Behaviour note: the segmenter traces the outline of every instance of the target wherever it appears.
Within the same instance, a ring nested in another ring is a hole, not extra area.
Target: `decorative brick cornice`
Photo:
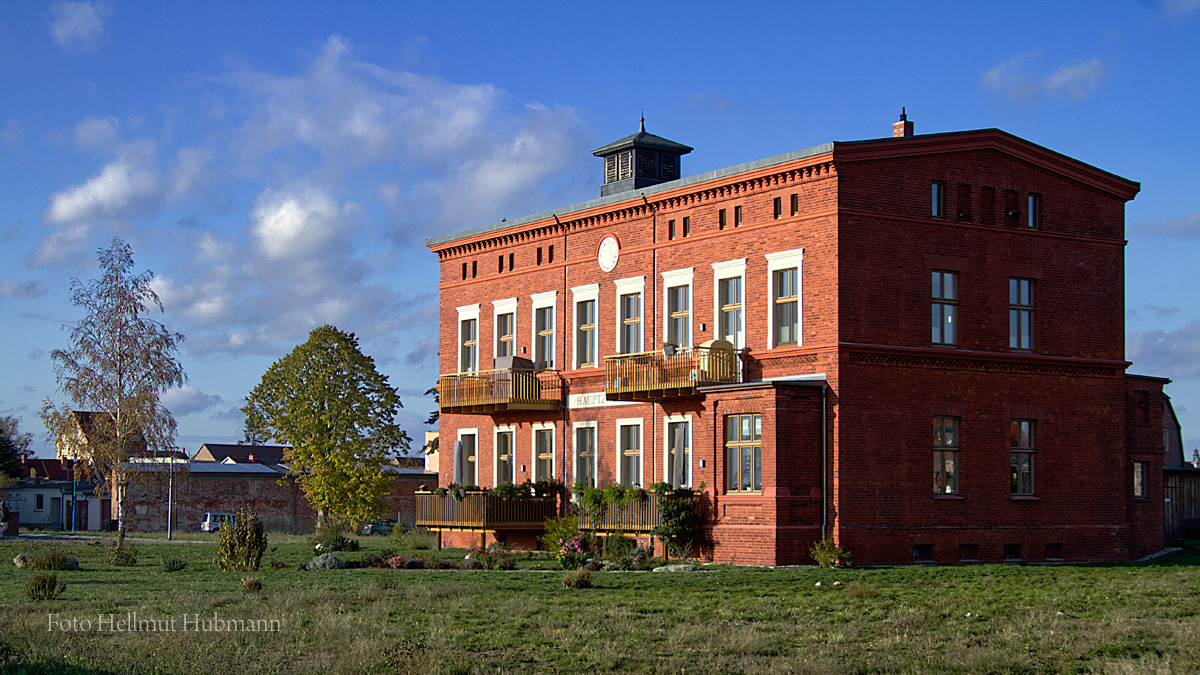
[[[841,350],[841,360],[848,365],[867,365],[989,372],[1087,377],[1117,377],[1123,375],[1128,362],[1029,355],[1013,355],[979,352],[958,352],[848,344],[843,344]]]

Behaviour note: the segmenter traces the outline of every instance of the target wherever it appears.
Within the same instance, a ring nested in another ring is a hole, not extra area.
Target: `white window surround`
[[[475,451],[476,463],[475,480],[478,481],[479,477],[478,472],[479,440],[478,428],[461,428],[457,430],[457,439],[460,443],[464,436],[474,436],[475,440]],[[451,473],[451,477],[453,480],[454,466],[454,462],[457,461],[456,452],[451,447],[451,459],[450,463]],[[466,456],[466,450],[464,449],[462,458],[465,464]],[[465,480],[466,474],[465,469],[460,471]]]
[[[615,280],[617,309],[615,320],[615,326],[618,349],[613,351],[619,351],[623,321],[621,303],[621,296],[636,293],[642,295],[642,327],[639,333],[639,345],[632,351],[636,353],[645,351],[645,296],[644,292],[645,282],[645,276],[639,276],[623,279]]]
[[[599,318],[599,283],[595,283],[571,288],[572,298],[572,343],[572,369],[579,369],[579,356],[576,348],[575,335],[578,330],[578,321],[575,315],[579,302],[593,301],[595,303],[597,335],[595,335],[595,346],[598,351],[600,340],[598,330],[600,325]],[[597,355],[597,367],[603,365]]]
[[[500,425],[495,427],[494,426],[492,453],[493,457],[492,465],[493,471],[493,476],[492,487],[496,486],[500,484],[499,468],[499,443],[498,438],[501,433],[512,433],[512,447],[510,451],[512,457],[511,462],[514,468],[514,479],[518,464],[516,461],[515,443],[516,437],[516,425]]]
[[[550,307],[553,311],[551,318],[554,330],[554,338],[551,342],[547,362],[554,363],[556,368],[558,367],[556,348],[560,337],[558,333],[557,290],[530,294],[531,304],[531,314],[530,327],[532,360],[537,361],[536,349],[538,340],[537,317],[537,310]]]
[[[480,304],[475,304],[456,307],[457,315],[456,332],[458,336],[456,347],[456,360],[459,373],[478,370],[478,348]],[[475,363],[471,364],[461,364],[463,339],[462,332],[462,323],[468,320],[476,320],[475,336],[476,340]]]
[[[644,418],[622,418],[615,421],[615,456],[617,472],[617,485],[624,485],[624,473],[623,450],[621,447],[621,432],[623,428],[631,426],[637,426],[640,440],[640,453],[642,458],[643,470],[643,483],[645,480],[645,470],[644,465],[645,449],[644,426]]]
[[[532,424],[531,433],[531,471],[535,482],[551,479],[557,476],[556,432],[555,434],[556,424],[552,423],[536,423]],[[550,449],[551,461],[550,476],[541,476],[537,474],[538,459],[537,438],[537,432],[550,430]]]
[[[671,414],[663,418],[662,437],[664,441],[662,447],[662,481],[671,482],[671,477],[668,472],[669,468],[668,459],[671,440],[669,436],[669,425],[673,423],[686,423],[687,434],[685,440],[686,447],[689,448],[690,461],[686,468],[684,478],[684,485],[692,486],[693,466],[695,459],[694,447],[692,442],[693,434],[693,422],[691,414]]]
[[[579,460],[578,455],[579,449],[575,446],[578,429],[589,428],[593,430],[593,438],[595,445],[592,451],[598,455],[595,457],[597,473],[598,475],[599,462],[599,458],[598,454],[599,450],[598,421],[584,421],[582,422],[573,422],[571,435],[572,455],[572,484],[581,480],[579,469]]]
[[[693,330],[695,309],[694,292],[692,286],[694,274],[694,268],[690,267],[676,270],[662,272],[661,275],[663,280],[661,312],[662,318],[662,334],[664,343],[669,333],[670,317],[668,292],[670,288],[688,286],[688,307],[687,332],[694,342],[694,334]],[[688,345],[675,345],[681,348],[692,347]]]
[[[797,307],[798,323],[796,339],[796,346],[801,346],[803,342],[803,298],[804,294],[803,281],[803,248],[765,254],[768,265],[766,286],[768,331],[767,330],[768,349],[775,347],[775,316],[774,275],[776,271],[793,268],[797,269]]]
[[[745,279],[746,257],[722,262],[712,263],[713,273],[713,314],[712,325],[714,329],[714,336],[720,336],[721,326],[720,281],[725,279],[742,277],[742,305],[741,320],[739,328],[744,342],[746,331],[746,283]],[[746,347],[744,345],[738,345],[738,347]]]
[[[496,358],[500,341],[499,326],[498,316],[506,314],[513,314],[514,355],[516,355],[516,336],[518,335],[517,328],[517,308],[518,302],[516,297],[504,299],[492,301],[493,309],[493,330],[494,334],[493,345],[493,358]]]

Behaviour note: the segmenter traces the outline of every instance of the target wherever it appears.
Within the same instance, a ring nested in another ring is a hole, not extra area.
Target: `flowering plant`
[[[587,556],[585,550],[583,535],[577,534],[569,538],[559,540],[560,544],[560,550],[557,556],[558,561],[562,569],[576,569],[584,566],[587,562]]]

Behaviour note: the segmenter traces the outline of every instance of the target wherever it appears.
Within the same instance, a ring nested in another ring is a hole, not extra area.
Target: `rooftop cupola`
[[[643,116],[638,132],[593,151],[593,155],[603,158],[605,165],[601,197],[654,185],[680,178],[680,156],[691,152],[694,148],[646,132]]]

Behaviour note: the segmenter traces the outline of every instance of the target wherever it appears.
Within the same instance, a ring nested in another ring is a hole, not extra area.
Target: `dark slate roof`
[[[679,154],[686,154],[691,152],[693,148],[650,133],[645,132],[644,118],[640,124],[640,130],[636,133],[608,144],[591,152],[597,156],[605,156],[626,148],[635,146],[667,151]]]
[[[235,462],[242,463],[253,461],[273,463],[281,461],[286,450],[291,449],[285,446],[267,445],[252,445],[218,444],[206,443],[197,451],[196,456],[205,450],[213,457],[213,461],[219,462],[231,457]],[[254,459],[250,460],[252,454]]]

